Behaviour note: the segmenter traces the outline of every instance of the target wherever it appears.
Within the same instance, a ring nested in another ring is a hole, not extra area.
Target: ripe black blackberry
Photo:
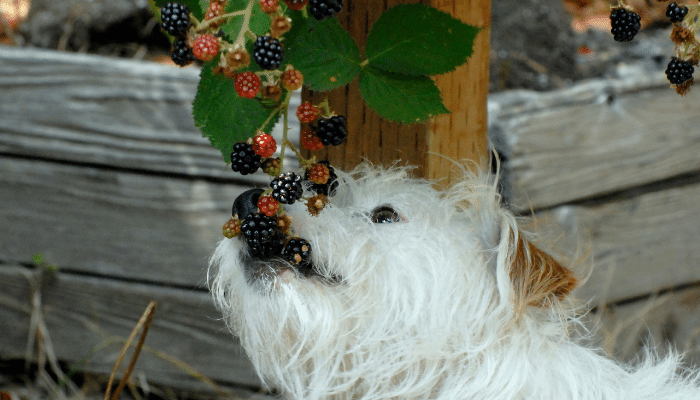
[[[274,232],[273,236],[271,237],[269,241],[257,244],[248,244],[248,251],[251,256],[259,259],[264,260],[274,257],[278,257],[282,255],[287,236],[280,232]]]
[[[667,77],[671,84],[679,85],[683,83],[692,78],[692,74],[694,73],[694,69],[692,61],[686,61],[673,57],[669,63],[665,72]]]
[[[681,22],[685,17],[689,11],[687,7],[680,5],[680,6],[673,2],[667,6],[666,16],[670,18],[671,22]]]
[[[335,191],[339,184],[337,180],[337,174],[335,173],[333,168],[328,161],[325,160],[317,162],[324,165],[329,168],[329,176],[327,182],[324,184],[318,184],[314,183],[310,185],[310,190],[318,194],[322,194],[326,196],[333,196],[335,193]],[[309,179],[309,174],[307,169],[304,179],[307,180]]]
[[[311,267],[311,247],[308,241],[302,238],[297,237],[289,240],[282,251],[282,257],[291,263],[291,264],[296,265],[300,272],[308,272],[304,270]]]
[[[324,118],[320,119],[317,125],[313,129],[315,133],[324,145],[339,145],[345,142],[348,135],[347,126],[347,121],[345,117],[339,115],[337,116],[333,116],[329,118]]]
[[[190,25],[190,19],[189,15],[190,11],[188,7],[182,4],[171,2],[165,5],[161,10],[161,18],[162,22],[161,25],[164,30],[171,35],[176,36],[185,36]]]
[[[241,142],[234,144],[232,153],[231,154],[231,167],[234,172],[239,172],[243,175],[250,174],[256,172],[261,165],[261,157],[254,152],[252,145],[245,142]]]
[[[283,49],[278,39],[267,36],[258,36],[254,44],[253,58],[259,67],[265,70],[273,70],[278,68],[281,64],[283,57]]]
[[[301,198],[303,193],[303,189],[301,184],[302,178],[293,172],[287,172],[278,176],[277,178],[273,179],[270,185],[273,189],[272,193],[272,197],[279,202],[285,204],[292,204]]]
[[[341,11],[343,6],[343,0],[310,0],[309,5],[309,11],[317,20],[321,20],[327,17],[330,17]]]
[[[180,38],[175,41],[173,45],[173,49],[171,54],[171,58],[173,62],[177,65],[181,66],[185,66],[191,63],[195,60],[192,50],[188,45],[186,39]]]
[[[628,11],[623,8],[616,8],[611,12],[610,17],[612,27],[611,32],[614,36],[614,41],[622,42],[631,41],[639,31],[641,27],[640,23],[641,19],[640,15],[632,11]]]
[[[254,245],[252,246],[260,245],[267,242],[270,242],[274,235],[277,224],[277,218],[269,217],[262,213],[252,213],[245,217],[245,218],[241,224],[241,232],[248,246]]]

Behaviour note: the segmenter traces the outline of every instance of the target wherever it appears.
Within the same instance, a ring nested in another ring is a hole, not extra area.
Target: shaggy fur
[[[239,337],[262,380],[270,386],[280,388],[287,398],[301,400],[330,399],[385,399],[582,400],[586,399],[675,400],[700,399],[700,379],[697,373],[680,373],[678,356],[655,361],[652,356],[635,369],[616,364],[598,351],[584,347],[569,337],[569,328],[578,321],[566,296],[577,283],[572,273],[522,237],[515,217],[503,209],[493,184],[472,175],[446,192],[435,191],[428,182],[408,178],[406,168],[382,170],[363,165],[350,174],[339,174],[341,182],[336,194],[318,216],[310,216],[303,203],[286,206],[295,234],[311,242],[315,275],[305,276],[280,260],[266,262],[250,259],[242,239],[223,239],[210,262],[211,291],[233,333]],[[396,223],[372,223],[372,211],[388,205],[399,214]]]

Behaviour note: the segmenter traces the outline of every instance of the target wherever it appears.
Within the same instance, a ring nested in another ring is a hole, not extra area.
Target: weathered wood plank
[[[31,262],[34,254],[41,253],[47,261],[67,269],[162,283],[201,287],[204,283],[208,258],[221,237],[221,226],[230,218],[232,202],[239,193],[250,187],[243,185],[210,183],[202,180],[187,180],[40,161],[0,157],[0,261]]]
[[[81,370],[110,374],[122,346],[151,300],[157,301],[157,309],[145,343],[147,349],[141,353],[134,373],[143,372],[150,381],[191,390],[215,390],[211,385],[192,376],[190,372],[166,360],[166,356],[172,357],[207,378],[225,384],[255,387],[260,385],[255,372],[239,344],[226,328],[208,293],[168,288],[58,272],[40,275],[41,271],[0,263],[0,331],[2,335],[0,342],[0,359],[24,358],[30,326],[30,313],[32,309],[32,279],[40,290],[41,306],[40,311],[44,318],[56,357]]]
[[[199,79],[199,70],[195,68],[177,68],[151,63],[80,54],[31,49],[14,48],[3,46],[0,51],[0,152],[13,154],[96,164],[124,168],[230,179],[239,179],[223,162],[220,152],[212,147],[195,126],[191,110]],[[298,120],[290,118],[291,132],[298,135]],[[245,179],[264,182],[265,176],[261,173]],[[299,96],[295,96],[292,110],[299,104]],[[291,167],[297,165],[295,160],[289,159]]]
[[[576,297],[584,300],[593,299],[597,302],[607,303],[630,298],[694,282],[700,282],[700,254],[698,250],[698,227],[700,223],[700,185],[694,184],[625,198],[595,206],[565,206],[536,215],[543,222],[540,226],[561,239],[560,248],[572,250],[578,247],[584,250],[589,249],[594,269],[587,283],[575,292]]]
[[[597,196],[697,171],[700,167],[700,103],[700,91],[692,91],[682,98],[669,88],[663,73],[648,77],[635,74],[635,79],[587,82],[569,89],[549,93],[515,92],[492,96],[489,107],[491,123],[490,135],[506,158],[504,170],[508,179],[510,201],[519,209],[541,208]]]
[[[601,327],[597,337],[602,348],[609,354],[620,360],[631,361],[640,354],[643,346],[654,346],[657,353],[662,356],[668,353],[669,347],[685,354],[686,366],[700,367],[700,298],[700,288],[694,287],[659,296],[655,296],[627,304],[607,307],[589,316],[590,324]]]

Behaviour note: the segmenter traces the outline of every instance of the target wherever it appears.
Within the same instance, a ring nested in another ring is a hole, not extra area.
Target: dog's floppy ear
[[[551,301],[556,299],[561,300],[577,286],[577,280],[572,272],[563,266],[551,256],[522,237],[519,233],[514,235],[511,230],[510,241],[511,251],[509,275],[513,288],[514,299],[516,310],[522,311],[527,306],[547,306]]]

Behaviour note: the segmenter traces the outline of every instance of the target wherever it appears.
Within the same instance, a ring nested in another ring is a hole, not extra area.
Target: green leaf
[[[190,11],[198,20],[202,20],[208,3],[206,1],[194,0],[177,0],[178,3],[186,5],[190,10]],[[173,1],[171,0],[155,0],[155,5],[160,8],[164,7],[168,3]],[[160,13],[157,15],[160,16]]]
[[[361,71],[360,60],[360,50],[346,30],[342,28],[336,18],[328,18],[320,22],[316,23],[307,22],[305,28],[293,33],[294,38],[285,44],[285,61],[301,71],[304,77],[304,85],[313,90],[330,90],[347,84],[355,78]],[[297,22],[298,18],[293,20],[293,24]]]
[[[408,124],[420,122],[434,115],[448,113],[450,112],[444,107],[439,90],[433,81],[428,76],[405,75],[385,71],[371,67],[366,67],[362,72],[359,79],[359,88],[366,104],[384,118]]]
[[[446,13],[422,4],[407,4],[396,6],[384,12],[372,28],[366,46],[366,55],[369,65],[392,72],[414,75],[434,75],[448,72],[463,64],[473,51],[473,44],[478,28],[465,24]]]
[[[268,134],[279,118],[279,110],[275,108],[268,108],[262,105],[259,101],[240,97],[235,91],[233,80],[228,79],[221,75],[213,75],[212,70],[218,63],[218,57],[203,66],[197,93],[193,106],[193,112],[195,123],[201,130],[204,136],[208,137],[213,146],[221,151],[225,161],[229,163],[233,144],[253,136],[256,129],[260,128],[271,115],[273,116],[263,128]]]

